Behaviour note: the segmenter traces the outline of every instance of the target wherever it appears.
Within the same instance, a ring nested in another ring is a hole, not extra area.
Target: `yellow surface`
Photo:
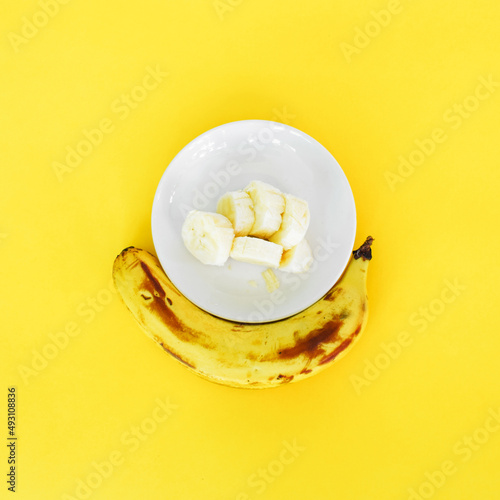
[[[500,499],[500,400],[498,308],[500,234],[499,230],[500,3],[492,1],[306,1],[265,0],[143,1],[52,0],[4,2],[0,22],[0,142],[1,160],[0,232],[2,328],[0,434],[7,439],[7,387],[17,388],[16,499],[230,499]],[[214,385],[191,374],[146,338],[109,286],[114,256],[129,244],[153,250],[149,217],[154,193],[165,167],[182,147],[205,130],[229,121],[252,118],[284,121],[315,137],[335,155],[351,183],[358,210],[357,245],[370,233],[376,238],[369,277],[370,319],[363,338],[343,361],[307,381],[269,391],[250,392]],[[1,456],[1,498],[7,498],[8,447]],[[86,158],[65,158],[78,145]],[[100,143],[86,148],[85,133]]]

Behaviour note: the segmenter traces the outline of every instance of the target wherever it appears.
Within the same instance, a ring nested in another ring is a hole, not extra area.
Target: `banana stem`
[[[353,253],[354,259],[358,259],[361,258],[364,260],[371,260],[372,258],[372,254],[371,247],[372,243],[375,239],[370,236],[368,236],[364,243],[357,250],[353,251]]]

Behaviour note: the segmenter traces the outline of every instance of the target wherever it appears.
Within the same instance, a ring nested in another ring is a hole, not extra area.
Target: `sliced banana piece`
[[[267,267],[278,268],[280,263],[281,258],[283,251],[283,247],[269,241],[253,237],[246,236],[244,237],[236,237],[234,239],[230,255],[233,259],[244,262],[267,266]]]
[[[282,214],[285,208],[285,202],[281,191],[269,184],[259,181],[253,181],[243,190],[248,193],[252,200],[255,217],[254,223],[248,235],[260,238],[268,238],[279,229],[282,221]]]
[[[224,265],[229,256],[234,238],[234,232],[232,224],[225,216],[215,213],[192,210],[188,214],[184,222],[181,233],[183,241],[186,247],[192,255],[204,264],[220,266]]]
[[[282,257],[279,268],[282,271],[293,273],[299,273],[306,272],[310,267],[313,262],[313,255],[309,244],[306,239],[302,239],[300,243],[288,250],[284,251]]]
[[[218,202],[216,211],[229,219],[233,226],[235,234],[235,236],[247,236],[249,233],[255,221],[255,217],[254,213],[252,200],[248,194],[242,190],[228,192],[221,197]]]
[[[275,274],[272,269],[269,268],[267,269],[261,273],[264,279],[266,286],[268,292],[271,293],[276,290],[280,287],[280,282]]]
[[[284,194],[285,204],[285,208],[282,217],[282,222],[278,231],[268,238],[269,240],[282,246],[286,251],[297,245],[303,240],[309,226],[310,220],[310,214],[308,205],[306,201],[290,194]]]

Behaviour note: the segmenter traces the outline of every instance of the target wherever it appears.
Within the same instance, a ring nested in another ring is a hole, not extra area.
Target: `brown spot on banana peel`
[[[165,346],[159,337],[155,336],[154,335],[154,339],[163,349],[165,351],[180,362],[185,365],[195,370],[196,368],[195,366],[185,360],[180,356]]]
[[[154,313],[161,318],[164,324],[168,326],[170,332],[182,341],[199,344],[209,349],[214,349],[215,345],[206,342],[206,334],[194,330],[183,323],[170,308],[167,304],[171,305],[172,301],[167,299],[165,291],[159,282],[154,276],[147,264],[141,261],[141,267],[147,277],[142,284],[142,288],[151,293],[154,300],[147,302],[146,306]]]
[[[344,322],[336,318],[333,318],[321,327],[312,331],[302,339],[297,340],[295,344],[291,347],[286,348],[282,348],[277,357],[280,359],[289,359],[297,357],[303,354],[307,355],[311,359],[316,357],[324,353],[324,349],[323,344],[335,342],[338,338],[339,331]]]
[[[345,310],[342,310],[339,316],[340,319],[344,320],[348,318],[350,314],[348,310],[344,309]]]
[[[134,246],[130,246],[125,248],[120,252],[121,253],[117,255],[117,258],[124,255],[126,253],[130,250],[135,249],[135,247]]]
[[[156,278],[153,275],[149,267],[143,262],[140,263],[142,269],[152,284],[156,293],[153,295],[163,298],[165,298],[165,292],[163,288]]]
[[[342,290],[342,288],[340,287],[334,287],[324,296],[323,300],[329,301],[333,301],[340,293]]]
[[[323,358],[318,364],[321,365],[332,361],[342,352],[348,347],[361,331],[362,325],[360,324],[352,334],[344,340],[343,340],[341,344],[335,348],[332,352]]]
[[[243,324],[239,324],[237,323],[232,325],[232,331],[238,332],[244,329],[249,325]]]

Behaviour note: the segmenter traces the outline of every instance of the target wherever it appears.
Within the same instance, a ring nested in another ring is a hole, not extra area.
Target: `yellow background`
[[[498,304],[500,231],[499,221],[500,5],[493,1],[358,1],[212,0],[128,2],[67,0],[44,15],[41,2],[2,0],[0,27],[0,145],[1,157],[0,236],[2,325],[0,435],[6,439],[7,386],[18,387],[17,499],[104,499],[408,499],[412,488],[422,499],[500,499],[500,432],[491,415],[500,411]],[[376,237],[369,277],[370,319],[363,338],[345,359],[317,376],[279,389],[257,392],[224,388],[195,377],[146,338],[120,300],[108,290],[114,256],[129,244],[153,251],[149,220],[153,196],[164,169],[181,148],[205,130],[241,118],[284,121],[316,138],[335,155],[351,183],[358,211],[357,245],[369,234]],[[53,162],[64,163],[68,147],[73,148],[104,119],[112,129],[79,165],[57,177]],[[447,135],[417,167],[398,170],[400,154],[407,159],[437,128]],[[149,69],[168,73],[143,100],[124,110],[121,96],[141,85]],[[74,326],[79,333],[58,350],[50,350],[58,333]],[[157,397],[178,406],[168,417],[158,409]],[[134,428],[143,425],[148,431],[141,442],[130,440]],[[3,446],[0,469],[5,480],[8,449]],[[394,347],[402,331],[411,339],[409,345]],[[481,78],[494,82],[488,94],[480,84]],[[121,457],[110,473],[102,463]],[[2,480],[0,497],[7,497],[7,484]],[[285,442],[300,451],[285,453]],[[458,116],[463,105],[474,110]],[[435,313],[426,320],[422,308]],[[460,289],[453,295],[447,281]],[[98,476],[95,463],[107,472]],[[396,13],[377,15],[390,7]],[[93,484],[87,493],[81,482]],[[383,352],[392,347],[393,359]]]

